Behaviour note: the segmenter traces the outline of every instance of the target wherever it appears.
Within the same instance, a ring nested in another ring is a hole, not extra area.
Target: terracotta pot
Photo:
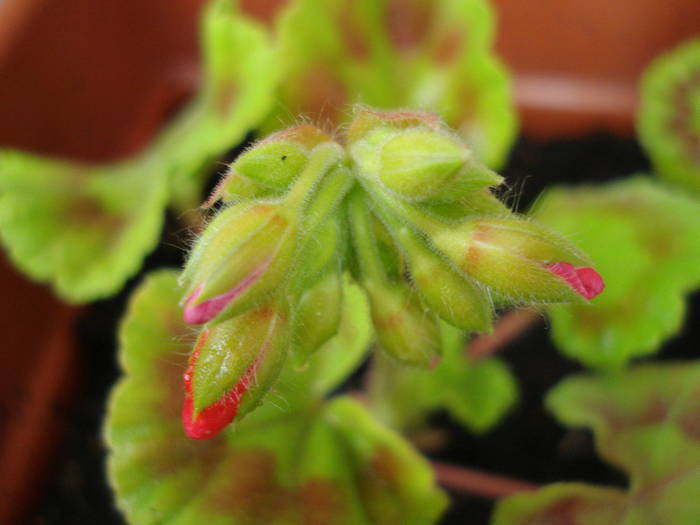
[[[76,348],[73,343],[72,324],[77,312],[76,308],[66,306],[55,299],[47,288],[30,283],[12,269],[4,258],[0,255],[0,285],[4,298],[0,305],[0,329],[3,339],[0,355],[0,500],[0,524],[16,524],[38,493],[61,433],[61,425],[76,382]]]
[[[700,35],[700,2],[696,0],[531,0],[492,0],[499,17],[497,48],[516,75],[516,88],[518,105],[522,115],[523,129],[526,134],[544,137],[574,133],[583,134],[602,128],[632,135],[639,75],[653,57],[694,35]]]
[[[206,0],[70,0],[5,0],[0,5],[0,99],[0,145],[32,150],[47,154],[99,162],[126,156],[135,152],[147,142],[166,118],[196,88],[198,73],[198,21],[200,9]]]

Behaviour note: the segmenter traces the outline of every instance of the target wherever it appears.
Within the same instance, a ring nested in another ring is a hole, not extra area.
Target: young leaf
[[[278,525],[433,524],[446,504],[446,496],[436,487],[428,464],[397,435],[377,424],[358,402],[343,396],[326,402],[316,393],[286,390],[284,377],[274,397],[281,402],[269,401],[234,428],[230,428],[207,441],[191,441],[184,436],[179,419],[182,375],[193,334],[180,318],[175,272],[164,271],[151,275],[134,296],[121,330],[121,360],[126,374],[113,393],[105,433],[110,450],[109,473],[118,505],[129,521],[140,525],[201,523]],[[309,385],[312,375],[295,385]],[[297,400],[285,406],[285,397]],[[324,354],[321,348],[311,361]]]
[[[637,128],[640,140],[650,157],[659,175],[671,181],[682,185],[696,192],[700,192],[700,127],[698,123],[700,119],[700,39],[694,39],[663,55],[655,60],[644,73],[641,83],[641,98],[637,118]]]
[[[547,523],[574,523],[578,525],[650,525],[660,523],[672,525],[692,525],[700,522],[700,501],[697,497],[700,487],[700,435],[697,422],[700,418],[700,362],[640,366],[617,375],[593,377],[578,376],[565,381],[549,394],[547,404],[560,421],[571,426],[587,426],[593,429],[598,450],[602,457],[628,473],[630,481],[628,490],[600,487],[579,483],[556,483],[533,493],[516,494],[500,502],[493,517],[492,525],[539,525]]]
[[[573,238],[592,258],[607,284],[606,291],[587,304],[557,305],[548,309],[552,324],[552,336],[560,351],[592,367],[623,367],[630,359],[656,351],[661,343],[680,329],[685,308],[684,295],[700,284],[700,202],[642,176],[598,187],[562,188],[551,190],[540,200],[534,214],[540,220]]]
[[[84,302],[114,294],[139,267],[142,259],[157,243],[167,199],[172,199],[182,209],[197,207],[200,197],[202,180],[197,176],[208,161],[237,143],[268,111],[276,79],[272,48],[264,31],[237,14],[230,0],[214,0],[203,18],[204,81],[198,95],[146,150],[130,160],[106,166],[91,166],[12,151],[0,151],[0,235],[16,265],[34,279],[51,283],[62,298],[75,302]]]
[[[369,387],[371,408],[380,420],[397,429],[414,429],[425,424],[425,417],[429,412],[445,408],[455,419],[475,432],[484,432],[493,427],[513,405],[517,398],[517,386],[514,378],[508,368],[500,359],[492,358],[472,362],[464,352],[462,332],[443,322],[443,359],[431,371],[403,366],[380,355],[375,356],[370,374],[370,383]]]
[[[503,163],[515,135],[516,123],[507,73],[491,52],[493,15],[487,3],[482,0],[399,1],[391,0],[334,0],[323,2],[300,0],[279,18],[280,52],[284,69],[280,92],[281,106],[268,120],[268,130],[287,124],[290,115],[304,114],[320,124],[340,124],[344,119],[343,109],[349,104],[358,102],[382,108],[415,107],[440,111],[450,126],[454,127],[487,164],[495,168]]]

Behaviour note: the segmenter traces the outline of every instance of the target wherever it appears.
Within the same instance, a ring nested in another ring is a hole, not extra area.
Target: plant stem
[[[476,470],[457,466],[451,464],[433,461],[432,464],[438,483],[447,489],[455,492],[478,496],[490,499],[495,499],[507,496],[520,491],[531,491],[540,488],[536,484]]]
[[[465,348],[465,353],[472,359],[482,359],[495,353],[504,347],[509,343],[532,328],[542,320],[542,315],[532,310],[514,310],[505,315],[495,323],[495,328],[493,334],[479,336],[470,341]]]

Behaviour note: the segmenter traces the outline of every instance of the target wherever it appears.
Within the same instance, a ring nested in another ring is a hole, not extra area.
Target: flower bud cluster
[[[191,438],[206,438],[255,407],[272,385],[289,355],[300,365],[337,333],[341,315],[343,273],[349,272],[368,294],[378,346],[396,359],[410,365],[429,366],[440,358],[440,319],[469,332],[490,332],[495,302],[523,304],[584,301],[600,293],[604,284],[583,253],[557,234],[508,210],[491,192],[503,178],[485,167],[459,139],[448,131],[434,114],[418,112],[384,112],[362,109],[346,132],[342,145],[313,126],[303,125],[275,134],[239,156],[206,205],[224,203],[195,244],[181,277],[185,322],[203,326],[185,375],[184,427]]]

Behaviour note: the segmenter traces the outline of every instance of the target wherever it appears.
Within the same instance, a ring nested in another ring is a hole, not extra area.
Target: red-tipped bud
[[[267,304],[232,319],[206,327],[201,332],[189,361],[184,377],[185,397],[182,414],[185,433],[192,439],[205,439],[213,436],[236,418],[240,419],[258,404],[278,376],[286,354],[286,314],[276,310],[274,304]]]
[[[557,302],[591,298],[602,290],[602,278],[587,266],[588,259],[569,242],[537,223],[516,217],[475,219],[464,223],[457,228],[441,231],[433,235],[434,243],[462,270],[506,297],[533,302]]]

